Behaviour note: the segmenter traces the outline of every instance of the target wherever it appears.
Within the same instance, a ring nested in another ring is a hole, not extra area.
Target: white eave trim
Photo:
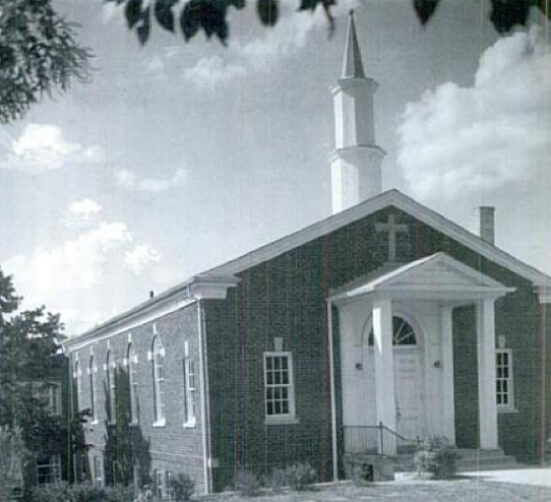
[[[148,323],[203,299],[222,299],[226,297],[228,288],[238,285],[239,279],[235,277],[208,275],[210,276],[200,275],[194,277],[184,285],[180,285],[126,312],[79,336],[67,340],[62,343],[64,350],[71,352],[86,346],[91,342],[101,341]]]
[[[536,285],[542,287],[551,287],[551,278],[533,267],[524,263],[506,252],[483,240],[477,235],[468,231],[452,221],[394,189],[385,192],[366,201],[262,247],[249,253],[210,270],[206,273],[234,275],[244,270],[269,260],[304,244],[328,234],[340,228],[388,207],[393,206],[483,256],[490,261],[506,268]]]

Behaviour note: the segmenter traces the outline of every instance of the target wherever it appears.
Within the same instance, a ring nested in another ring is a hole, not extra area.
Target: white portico
[[[477,360],[473,362],[473,371],[477,371],[478,378],[480,449],[498,448],[497,429],[494,307],[495,300],[513,290],[443,253],[438,253],[404,265],[390,263],[381,269],[332,293],[330,303],[338,308],[343,417],[345,432],[347,427],[373,426],[381,423],[402,436],[413,438],[434,435],[446,436],[454,445],[455,437],[453,331],[452,314],[454,307],[472,304],[476,306]],[[396,443],[389,448],[396,450]]]

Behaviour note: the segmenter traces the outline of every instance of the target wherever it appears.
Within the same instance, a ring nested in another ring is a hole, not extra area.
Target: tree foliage
[[[108,2],[115,2],[123,7],[129,29],[134,29],[141,44],[145,44],[150,36],[153,17],[162,29],[175,33],[178,24],[186,42],[202,29],[209,39],[214,34],[224,45],[229,35],[227,16],[229,8],[241,9],[245,8],[246,0],[156,0],[104,0]],[[516,25],[526,25],[530,6],[536,7],[550,18],[550,0],[491,0],[490,20],[499,34],[507,33]],[[279,0],[255,0],[257,14],[261,23],[267,26],[275,26],[279,17]],[[424,26],[436,12],[440,0],[410,0],[420,23]],[[319,6],[325,10],[331,32],[334,26],[331,9],[339,0],[297,0],[297,11],[309,10],[313,11]]]
[[[21,297],[17,296],[11,277],[4,275],[0,267],[0,430],[13,434],[17,431],[24,444],[30,460],[42,455],[60,454],[62,458],[67,458],[72,453],[82,452],[86,447],[82,428],[85,412],[72,415],[68,406],[63,407],[62,414],[52,415],[47,405],[40,396],[40,391],[55,381],[66,391],[68,390],[67,376],[68,372],[67,360],[60,350],[63,326],[58,315],[47,313],[43,307],[32,310],[19,311]],[[66,395],[61,398],[67,406],[68,400]]]
[[[31,105],[39,101],[44,94],[51,95],[56,91],[66,91],[72,79],[85,80],[89,75],[91,52],[80,45],[75,38],[73,27],[54,11],[49,0],[0,0],[0,123],[5,123],[21,118]]]

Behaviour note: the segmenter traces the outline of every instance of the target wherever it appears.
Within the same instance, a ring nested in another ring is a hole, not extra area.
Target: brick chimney
[[[492,206],[479,206],[479,234],[482,239],[491,244],[495,244],[495,208]]]

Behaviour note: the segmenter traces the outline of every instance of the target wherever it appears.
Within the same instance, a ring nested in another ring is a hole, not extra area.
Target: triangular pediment
[[[406,264],[396,265],[391,269],[387,267],[343,287],[331,294],[331,299],[335,301],[355,298],[370,294],[388,294],[395,297],[406,297],[447,301],[474,299],[485,296],[496,297],[502,296],[515,290],[506,286],[486,275],[452,258],[443,251]]]

